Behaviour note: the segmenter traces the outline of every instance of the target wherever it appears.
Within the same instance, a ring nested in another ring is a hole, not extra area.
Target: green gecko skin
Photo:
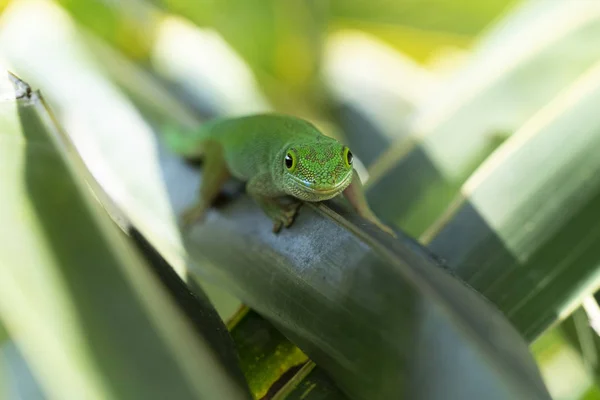
[[[203,179],[198,203],[182,215],[183,224],[187,226],[192,223],[201,220],[226,181],[232,176],[245,182],[247,191],[274,222],[273,231],[277,233],[283,228],[291,225],[303,201],[316,202],[330,199],[342,193],[358,213],[392,235],[393,231],[379,221],[369,208],[363,193],[362,186],[358,175],[352,166],[352,154],[348,148],[334,139],[324,135],[309,122],[295,117],[275,114],[260,114],[242,117],[215,119],[205,124],[198,130],[190,134],[167,133],[166,140],[170,148],[179,154],[189,157],[203,156],[204,160]]]

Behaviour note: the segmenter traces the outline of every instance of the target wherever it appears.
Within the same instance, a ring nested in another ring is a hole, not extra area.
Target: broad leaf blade
[[[514,332],[484,300],[439,269],[423,251],[419,251],[412,240],[397,243],[381,233],[361,230],[364,221],[353,219],[352,224],[326,208],[318,209],[306,206],[292,228],[275,237],[270,230],[271,223],[248,198],[230,205],[220,213],[213,213],[186,238],[186,248],[192,259],[198,262],[197,273],[221,283],[276,325],[320,366],[324,368],[351,398],[393,398],[404,394],[412,398],[421,395],[426,388],[416,383],[429,374],[435,374],[440,392],[430,394],[435,398],[445,392],[468,398],[477,398],[479,390],[494,392],[498,398],[545,398],[545,391],[525,345]],[[166,175],[179,178],[166,182],[181,208],[194,201],[193,195],[183,201],[184,192],[178,189],[187,173],[171,170]],[[459,370],[437,358],[443,354],[447,361],[456,357],[471,357],[473,369]],[[163,168],[174,169],[177,165],[165,158]],[[441,337],[445,336],[443,348],[432,346]],[[482,334],[491,330],[497,331],[493,338]],[[468,377],[478,371],[476,380]],[[193,179],[186,184],[197,185]],[[471,333],[467,338],[463,329]],[[432,364],[422,363],[430,359]]]
[[[596,106],[600,100],[600,64],[597,64],[572,87],[541,111],[499,149],[464,185],[459,199],[423,239],[435,253],[446,259],[455,272],[498,306],[529,339],[534,338],[570,308],[577,300],[594,291],[599,283],[600,250],[596,244],[600,236],[598,225],[600,197],[600,159],[595,152],[600,145],[600,118]]]
[[[477,398],[483,393],[493,392],[497,398],[544,398],[545,394],[536,368],[520,338],[485,301],[434,265],[431,260],[398,243],[364,233],[355,236],[307,208],[292,229],[275,238],[269,230],[270,222],[247,199],[231,205],[219,216],[213,214],[203,225],[196,228],[187,241],[188,253],[203,266],[198,272],[208,273],[273,322],[320,366],[327,370],[351,398],[394,398],[404,395],[414,399],[427,393],[432,398],[441,398],[443,394],[466,398]],[[416,382],[436,376],[436,388],[424,387]],[[469,368],[460,370],[453,367],[458,358],[469,359]],[[495,331],[493,340],[482,333]]]
[[[63,159],[69,146],[63,139],[39,97],[35,94],[18,101],[0,103],[0,121],[4,129],[0,139],[2,196],[0,200],[0,219],[5,229],[0,231],[0,316],[12,338],[16,341],[49,396],[59,398],[163,398],[167,395],[179,398],[250,398],[236,365],[227,365],[222,357],[211,348],[211,343],[198,337],[159,283],[152,277],[138,254],[100,208],[74,168],[77,163],[71,158]],[[208,303],[205,311],[215,313]],[[207,330],[220,328],[206,325]],[[198,379],[198,371],[203,371],[202,378]]]

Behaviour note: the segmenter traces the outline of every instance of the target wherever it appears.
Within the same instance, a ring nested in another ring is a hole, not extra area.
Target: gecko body
[[[316,202],[330,199],[342,193],[358,213],[389,233],[393,234],[390,228],[382,224],[368,207],[359,177],[353,167],[353,155],[348,147],[321,133],[314,125],[300,118],[276,114],[258,114],[241,117],[216,119],[208,122],[196,131],[185,134],[171,132],[166,138],[170,148],[183,156],[192,157],[200,156],[204,159],[202,183],[198,202],[181,216],[185,225],[201,220],[226,181],[232,176],[246,183],[247,192],[274,222],[273,231],[277,232],[291,225],[303,201]]]

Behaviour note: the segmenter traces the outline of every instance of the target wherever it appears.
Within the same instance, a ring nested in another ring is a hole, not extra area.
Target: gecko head
[[[283,180],[285,189],[288,194],[305,201],[321,201],[333,198],[347,188],[351,182],[353,174],[353,156],[349,148],[330,138],[322,137],[312,142],[293,144],[287,147],[281,160],[283,171]]]

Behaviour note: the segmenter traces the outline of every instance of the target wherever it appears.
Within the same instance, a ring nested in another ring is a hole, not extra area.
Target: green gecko
[[[391,229],[379,221],[368,206],[359,176],[353,166],[353,156],[349,148],[322,133],[309,122],[295,117],[277,114],[258,114],[242,117],[213,119],[196,131],[184,135],[173,131],[167,132],[166,142],[173,151],[187,157],[203,157],[203,176],[198,203],[182,214],[183,225],[188,226],[193,222],[201,220],[227,180],[232,176],[245,182],[247,192],[274,222],[273,232],[278,233],[282,227],[290,227],[303,201],[316,202],[330,199],[342,193],[359,215],[369,220],[383,230],[395,236]]]

